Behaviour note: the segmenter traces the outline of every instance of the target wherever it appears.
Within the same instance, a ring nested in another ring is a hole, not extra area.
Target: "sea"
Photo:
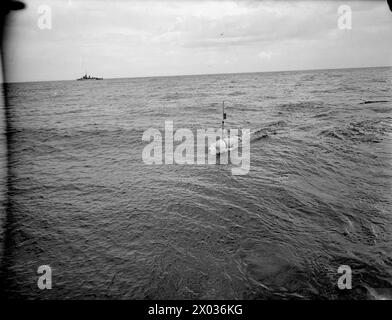
[[[2,154],[9,173],[8,188],[2,198],[3,269],[8,297],[38,299],[392,299],[392,293],[392,114],[392,67],[370,68],[111,79],[99,81],[62,81],[11,83],[7,85],[10,133],[8,160],[5,155],[4,133],[2,139]],[[232,163],[184,164],[146,164],[141,157],[148,142],[141,138],[150,127],[164,133],[165,121],[173,121],[174,130],[186,128],[194,133],[199,129],[220,127],[224,100],[227,128],[250,129],[253,134],[250,144],[250,168],[245,175],[232,175]],[[38,268],[43,265],[51,266],[52,290],[41,290],[38,286]]]

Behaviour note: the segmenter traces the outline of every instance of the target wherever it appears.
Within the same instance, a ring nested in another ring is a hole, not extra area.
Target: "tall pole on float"
[[[226,119],[226,115],[225,110],[224,102],[223,100],[222,109],[222,137],[223,139],[224,131],[224,120]]]

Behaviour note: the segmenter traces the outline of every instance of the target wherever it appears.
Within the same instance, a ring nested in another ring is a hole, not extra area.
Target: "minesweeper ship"
[[[93,77],[89,75],[87,75],[87,72],[84,76],[76,80],[79,80],[77,81],[88,80],[103,80],[103,78],[95,77]]]

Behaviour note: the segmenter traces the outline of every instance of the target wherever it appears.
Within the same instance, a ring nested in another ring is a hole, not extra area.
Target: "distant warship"
[[[77,81],[88,80],[103,80],[103,78],[93,77],[89,75],[87,75],[87,72],[84,76],[76,80],[79,80]]]

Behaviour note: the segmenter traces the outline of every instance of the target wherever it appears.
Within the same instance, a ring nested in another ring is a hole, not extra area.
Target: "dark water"
[[[14,132],[11,158],[12,186],[10,190],[11,207],[15,223],[12,227],[13,246],[7,258],[12,265],[9,270],[10,296],[61,298],[245,299],[316,298],[386,298],[392,288],[391,123],[392,117],[391,68],[364,69],[127,79],[82,82],[72,81],[11,84],[9,91]],[[173,120],[175,128],[197,129],[220,126],[221,100],[226,100],[229,126],[263,131],[262,135],[251,142],[251,166],[248,175],[232,176],[229,165],[146,165],[142,162],[143,132],[150,127],[163,129],[165,120]],[[37,287],[37,267],[48,263],[53,269],[53,290],[40,291]],[[339,265],[349,265],[353,270],[352,290],[342,291],[337,288]]]

